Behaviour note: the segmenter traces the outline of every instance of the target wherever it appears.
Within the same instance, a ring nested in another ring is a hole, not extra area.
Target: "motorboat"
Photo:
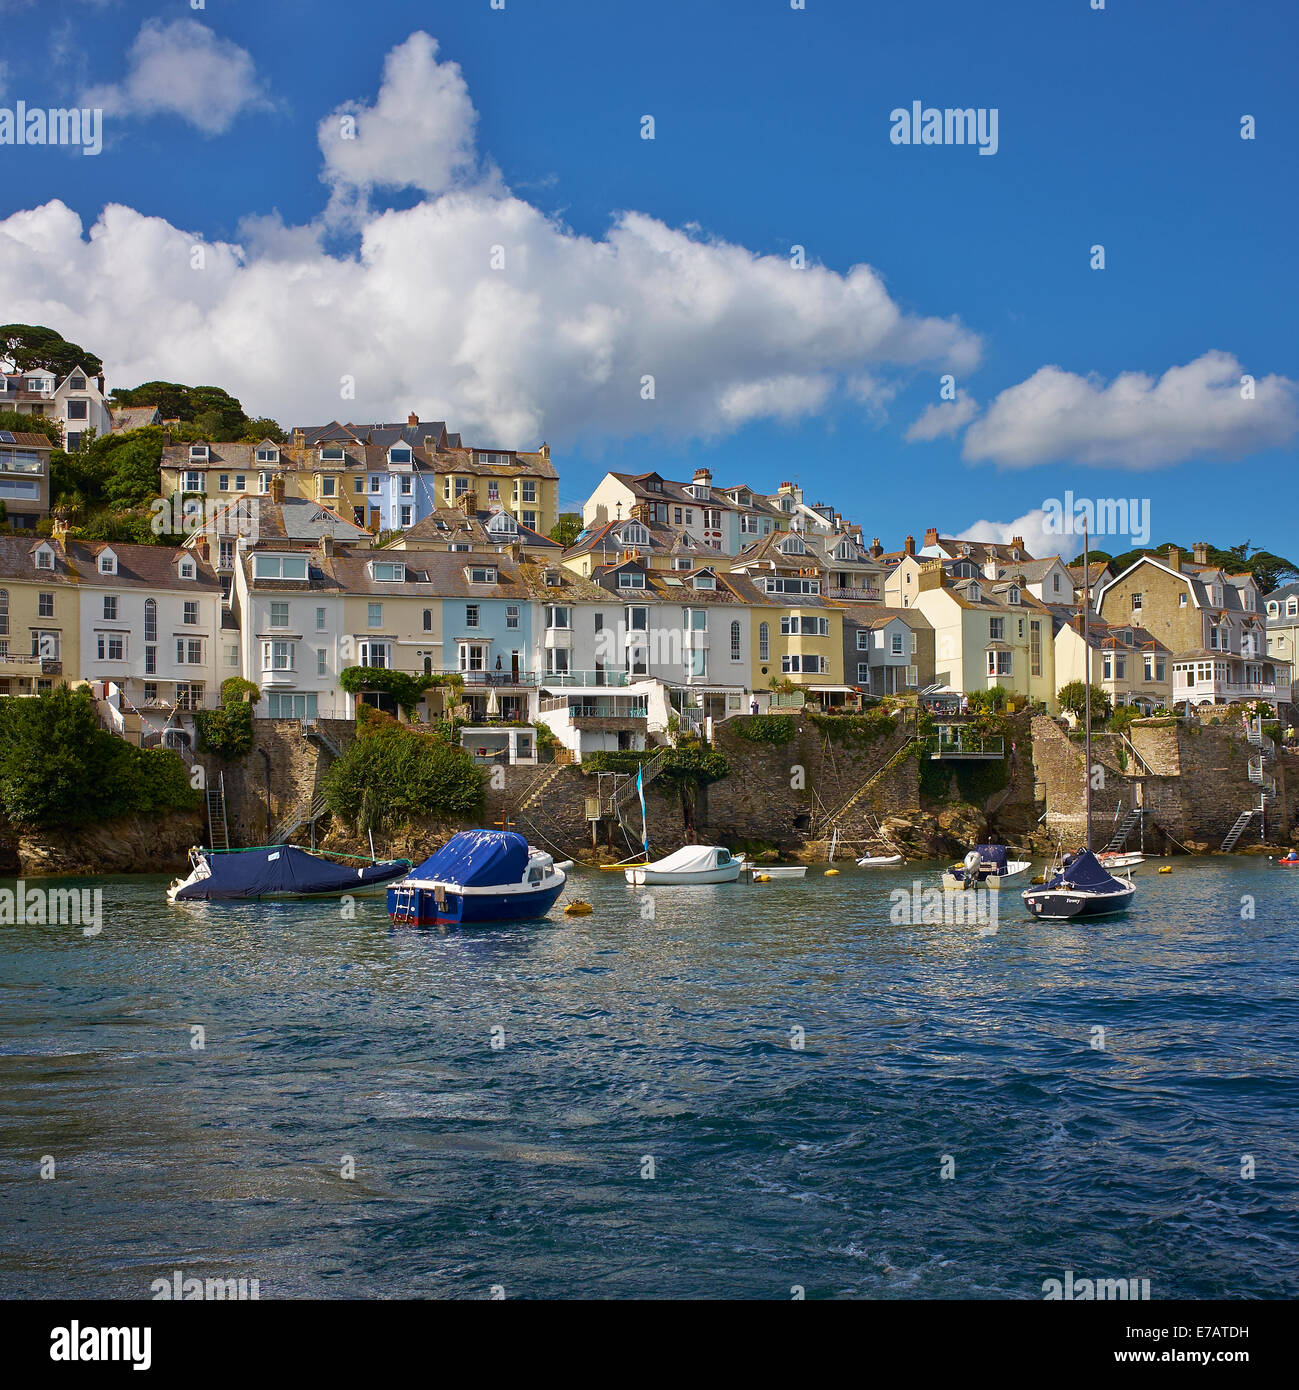
[[[1046,919],[1065,919],[1107,916],[1126,911],[1137,891],[1131,879],[1115,878],[1090,850],[1083,849],[1065,859],[1059,870],[1042,887],[1032,887],[1022,892],[1022,899],[1034,915]]]
[[[383,861],[340,855],[331,858],[291,845],[274,845],[220,851],[198,847],[190,850],[191,872],[187,878],[174,880],[167,890],[168,902],[273,899],[292,900],[364,895],[382,892],[386,885],[410,871],[413,861],[403,858]],[[336,862],[336,858],[353,860],[352,866]]]
[[[744,873],[755,881],[768,879],[773,880],[794,880],[806,878],[807,865],[766,865],[757,863],[745,866]]]
[[[1011,880],[1025,873],[1031,867],[1031,860],[1010,860],[1006,846],[983,844],[977,846],[966,855],[962,863],[943,871],[942,882],[944,889],[961,889],[975,887],[998,889]]]
[[[394,922],[406,925],[460,925],[536,919],[546,915],[562,893],[572,861],[555,861],[549,853],[530,846],[523,835],[510,831],[479,830],[456,833],[445,845],[387,891],[387,910]]]
[[[888,855],[862,856],[856,860],[857,865],[864,868],[887,867],[903,863],[903,855],[899,854]]]
[[[728,849],[718,846],[687,846],[659,860],[645,865],[629,867],[624,871],[627,882],[634,885],[703,884],[716,884],[736,881],[745,866],[745,856],[732,856]]]
[[[1112,872],[1116,870],[1131,869],[1139,866],[1145,862],[1146,858],[1145,854],[1141,852],[1117,851],[1103,851],[1096,854],[1097,861],[1108,871]]]

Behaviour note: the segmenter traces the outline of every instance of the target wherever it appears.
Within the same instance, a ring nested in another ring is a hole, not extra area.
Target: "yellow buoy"
[[[759,873],[755,873],[752,877],[752,881],[756,883],[766,883],[771,881],[769,874]]]
[[[836,876],[841,872],[837,869],[832,868],[825,871],[825,876]]]
[[[1172,865],[1166,865],[1158,867],[1158,873],[1163,874],[1172,872]]]
[[[584,900],[574,900],[565,906],[564,911],[566,915],[585,915],[590,914],[593,910],[592,905],[588,902]]]

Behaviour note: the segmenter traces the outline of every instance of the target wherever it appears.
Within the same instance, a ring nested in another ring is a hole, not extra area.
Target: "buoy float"
[[[590,914],[593,910],[592,905],[588,902],[584,900],[574,900],[565,906],[564,911],[566,915],[585,915]]]
[[[771,881],[769,874],[758,873],[753,875],[752,881],[756,883],[766,883]]]
[[[1033,885],[1044,885],[1046,881],[1046,877],[1043,873],[1030,879]]]
[[[1172,865],[1165,865],[1158,868],[1157,872],[1161,874],[1172,873]]]
[[[825,876],[835,876],[839,875],[840,871],[832,868],[825,871]]]

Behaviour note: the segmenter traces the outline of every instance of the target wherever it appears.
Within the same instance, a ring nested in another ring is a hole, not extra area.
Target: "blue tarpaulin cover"
[[[1081,849],[1062,871],[1053,878],[1048,887],[1054,888],[1064,886],[1101,892],[1112,891],[1126,886],[1112,876],[1100,863],[1091,851]]]
[[[999,870],[1004,870],[1007,864],[1007,851],[1004,845],[981,844],[976,846],[982,862],[986,864],[991,863]]]
[[[529,858],[529,846],[525,837],[515,832],[479,830],[458,833],[441,848],[410,873],[410,878],[437,881],[463,887],[484,887],[520,883],[526,871]]]
[[[404,872],[407,864],[403,861],[348,867],[319,857],[297,847],[286,845],[206,855],[211,875],[181,891],[177,897],[206,899],[253,898],[278,894],[303,895],[342,893],[364,884],[384,882]]]

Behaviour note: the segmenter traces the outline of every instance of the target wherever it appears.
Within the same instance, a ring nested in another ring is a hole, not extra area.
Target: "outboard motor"
[[[965,890],[978,885],[978,872],[981,862],[981,857],[978,850],[971,850],[965,856],[963,862],[964,872],[962,885]]]

